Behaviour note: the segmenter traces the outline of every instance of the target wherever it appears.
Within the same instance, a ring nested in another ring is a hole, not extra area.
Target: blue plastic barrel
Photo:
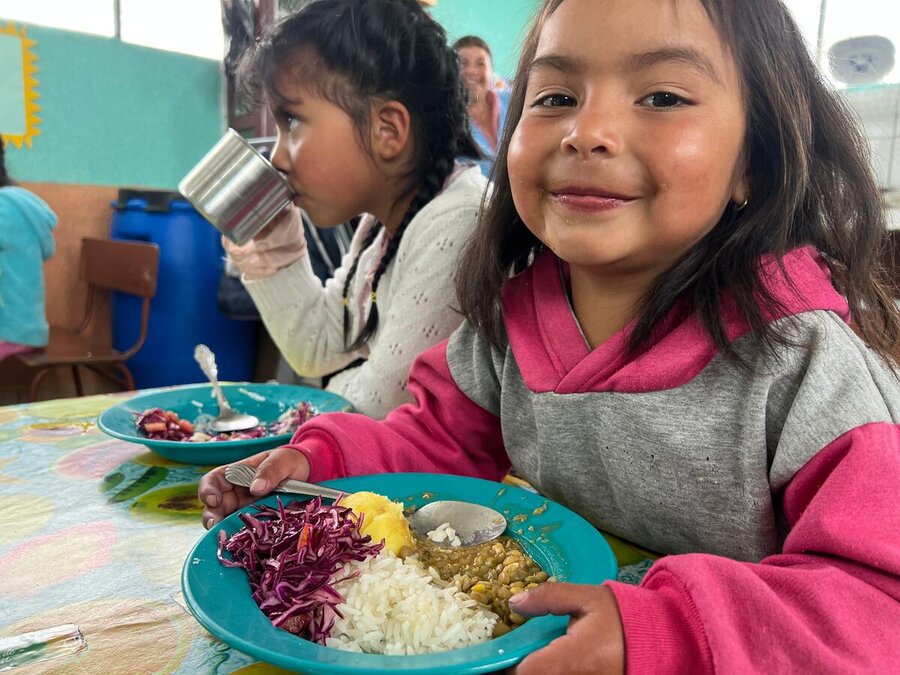
[[[231,319],[222,314],[218,308],[216,294],[224,263],[218,232],[184,199],[168,199],[161,203],[157,194],[148,193],[149,201],[136,191],[129,191],[127,201],[113,202],[112,239],[157,243],[160,250],[159,278],[156,296],[152,301],[147,339],[142,348],[128,363],[139,388],[201,382],[205,378],[193,358],[194,347],[199,343],[207,344],[216,356],[220,379],[244,382],[252,379],[256,360],[257,322]],[[118,349],[128,349],[137,338],[140,324],[141,299],[117,293],[112,298],[113,345]]]

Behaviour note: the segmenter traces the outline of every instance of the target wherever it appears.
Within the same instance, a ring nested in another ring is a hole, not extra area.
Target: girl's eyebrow
[[[712,63],[706,56],[694,49],[687,47],[666,47],[627,56],[622,61],[621,66],[624,70],[632,72],[646,70],[659,64],[673,62],[688,66],[717,83],[722,82]],[[534,58],[529,67],[528,74],[530,75],[537,71],[550,70],[565,74],[576,74],[584,72],[588,67],[585,61],[579,58],[553,54],[548,54]]]
[[[668,47],[633,55],[627,58],[625,66],[632,71],[646,70],[662,63],[674,62],[690,67],[717,83],[721,84],[721,80],[712,63],[705,55],[690,47]]]
[[[290,98],[284,95],[276,89],[273,89],[270,93],[270,100],[275,104],[271,107],[299,106],[303,103],[303,99],[299,96],[295,98]]]
[[[547,70],[551,70],[567,74],[574,74],[582,72],[586,69],[586,64],[580,59],[559,55],[550,54],[537,57],[533,59],[528,69],[528,74],[530,75],[537,71]]]

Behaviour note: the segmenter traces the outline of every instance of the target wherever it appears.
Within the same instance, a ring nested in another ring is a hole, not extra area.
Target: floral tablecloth
[[[145,447],[109,438],[95,426],[100,412],[120,401],[122,395],[101,395],[0,408],[0,639],[67,624],[77,626],[84,641],[35,647],[23,657],[0,651],[0,671],[19,657],[31,662],[16,669],[16,673],[278,673],[282,670],[259,662],[221,643],[202,628],[185,608],[179,585],[183,560],[203,532],[196,493],[199,477],[209,468],[177,464],[151,453]],[[621,563],[620,580],[636,583],[652,562],[641,552],[613,540],[613,547]]]

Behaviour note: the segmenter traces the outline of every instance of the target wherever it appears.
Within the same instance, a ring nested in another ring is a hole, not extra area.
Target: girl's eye
[[[678,95],[666,92],[654,92],[640,101],[641,104],[651,108],[658,108],[662,109],[667,108],[677,107],[686,103],[684,99]]]
[[[282,110],[283,111],[279,111],[279,116],[283,120],[286,127],[289,132],[294,130],[299,123],[299,119],[290,113]]]
[[[534,107],[547,107],[551,108],[556,107],[574,107],[576,103],[575,99],[569,96],[562,94],[550,94],[540,98],[535,102]]]

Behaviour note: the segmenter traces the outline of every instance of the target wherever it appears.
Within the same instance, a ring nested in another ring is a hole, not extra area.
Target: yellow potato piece
[[[398,555],[403,548],[413,548],[413,540],[408,523],[403,513],[403,505],[398,502],[394,502],[383,496],[370,492],[358,492],[347,495],[340,500],[340,505],[350,508],[356,515],[365,514],[361,530],[362,534],[371,536],[373,542],[385,541],[385,548]]]

